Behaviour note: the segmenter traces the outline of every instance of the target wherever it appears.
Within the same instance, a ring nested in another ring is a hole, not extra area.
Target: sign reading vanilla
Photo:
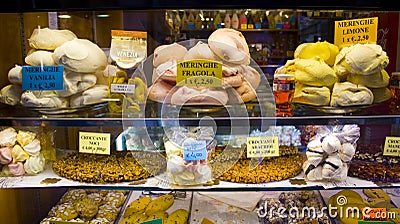
[[[106,155],[110,155],[110,134],[108,133],[103,133],[83,132],[79,132],[79,151],[80,153],[101,154]]]
[[[400,137],[388,137],[390,136],[386,137],[385,142],[383,154],[385,156],[400,156]]]
[[[260,136],[258,137],[248,137],[247,140],[247,156],[248,158],[257,157],[268,157],[279,156],[279,152],[278,137],[276,136]]]
[[[177,64],[177,76],[176,80],[177,86],[190,86],[213,87],[222,87],[222,63],[216,61],[197,59],[192,60],[179,61]]]
[[[64,66],[22,66],[22,89],[25,90],[63,90],[63,76]]]
[[[354,44],[375,43],[377,42],[378,18],[377,16],[372,18],[366,18],[349,20],[335,21],[335,31],[334,44],[339,46],[342,45]]]

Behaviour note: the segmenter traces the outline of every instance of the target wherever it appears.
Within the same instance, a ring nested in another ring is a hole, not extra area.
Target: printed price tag
[[[135,92],[135,85],[131,84],[111,84],[111,93],[124,93],[134,94]]]
[[[64,66],[22,66],[22,89],[25,90],[63,90],[63,76]]]
[[[197,59],[195,60],[191,60],[179,61],[177,65],[177,76],[176,80],[177,86],[192,86],[213,87],[222,87],[222,63],[220,62],[208,60],[201,60]]]
[[[385,141],[383,155],[386,156],[400,156],[400,137],[391,137],[389,136],[385,138]]]
[[[143,224],[163,224],[163,219],[159,218],[161,219],[156,219],[148,221],[142,222],[140,223]]]
[[[335,25],[334,44],[339,46],[342,45],[346,45],[360,43],[360,44],[365,43],[377,43],[378,17],[369,18],[357,19],[349,20],[335,21]]]
[[[79,151],[80,153],[101,154],[106,155],[110,155],[110,134],[108,133],[101,133],[83,132],[79,132]]]
[[[258,137],[248,137],[247,140],[247,156],[248,158],[257,157],[270,157],[279,156],[279,152],[278,137],[276,136],[260,136]]]
[[[206,145],[206,141],[204,140],[201,140],[197,141],[185,141],[183,144],[184,156],[184,160],[188,161],[199,160],[205,160],[207,157]]]

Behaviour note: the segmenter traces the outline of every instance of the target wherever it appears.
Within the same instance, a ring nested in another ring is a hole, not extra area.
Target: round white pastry
[[[36,175],[44,170],[45,164],[45,159],[43,155],[44,154],[38,154],[40,155],[32,156],[24,162],[24,169],[27,174],[32,175]]]
[[[56,65],[56,64],[53,58],[53,52],[48,51],[38,50],[39,51],[35,51],[27,56],[26,58],[25,56],[25,63],[32,66],[51,66]]]
[[[341,143],[339,139],[334,135],[327,135],[322,141],[322,149],[329,155],[333,154],[337,152],[341,149]]]
[[[38,156],[40,152],[41,149],[40,140],[37,139],[33,139],[33,140],[24,146],[23,147],[24,150],[31,156]]]
[[[65,43],[59,47],[54,51],[53,58],[56,63],[60,65],[64,65],[68,69],[72,71],[84,73],[94,73],[103,71],[107,65],[107,59],[105,54],[103,50],[98,46],[92,42],[86,39],[75,39]]]
[[[9,127],[0,131],[0,145],[1,147],[10,146],[14,146],[15,142],[16,144],[17,137],[17,133],[15,129],[11,127]]]
[[[72,32],[68,30],[58,30],[46,28],[41,28],[43,29],[38,28],[40,29],[35,29],[29,39],[29,44],[32,48],[37,49],[49,50],[53,50],[60,46],[66,42],[74,39],[78,37]]]
[[[8,80],[13,84],[17,84],[22,85],[22,66],[16,65],[14,67],[9,70],[8,75]]]
[[[339,151],[339,153],[340,157],[343,162],[350,162],[354,155],[356,150],[353,144],[349,143],[344,143]]]
[[[183,46],[177,43],[174,43],[166,45],[161,45],[155,48],[153,56],[153,66],[156,67],[170,60],[183,60],[188,50]]]
[[[22,91],[21,85],[15,84],[9,84],[1,89],[0,92],[0,102],[1,102],[8,105],[14,105],[12,106],[19,104],[21,99]]]

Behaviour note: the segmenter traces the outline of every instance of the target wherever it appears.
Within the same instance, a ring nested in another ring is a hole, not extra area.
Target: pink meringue
[[[25,174],[24,166],[22,162],[18,162],[16,163],[12,163],[8,164],[9,172],[14,176],[21,176]]]
[[[24,146],[23,147],[24,150],[31,156],[35,156],[39,155],[41,149],[40,142],[38,139],[35,139],[33,140],[29,143]]]
[[[9,164],[12,160],[11,154],[11,150],[10,147],[4,147],[0,148],[0,164]]]
[[[17,133],[15,129],[11,127],[5,129],[1,131],[0,132],[0,146],[12,146],[16,143],[16,139]]]

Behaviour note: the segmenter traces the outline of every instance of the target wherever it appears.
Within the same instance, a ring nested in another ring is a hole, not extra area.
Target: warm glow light
[[[58,18],[63,19],[69,19],[72,17],[69,15],[58,15]]]

